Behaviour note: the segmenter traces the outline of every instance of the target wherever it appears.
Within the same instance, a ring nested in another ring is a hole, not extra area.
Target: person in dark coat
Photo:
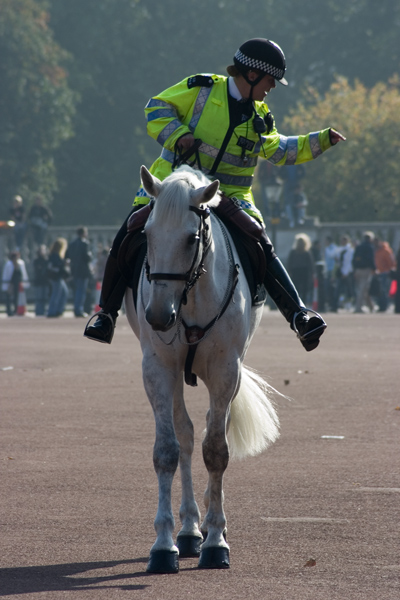
[[[48,309],[47,316],[49,318],[61,317],[65,311],[68,295],[68,287],[66,281],[69,277],[68,265],[65,256],[67,245],[67,240],[63,238],[57,238],[50,247],[48,265],[48,274],[51,284],[51,292]]]
[[[31,208],[28,215],[28,223],[32,232],[34,243],[38,245],[45,244],[48,228],[51,223],[53,218],[51,210],[43,204],[43,199],[41,195],[37,195],[34,199],[34,203]]]
[[[45,316],[46,312],[46,306],[49,296],[50,283],[48,271],[48,251],[46,245],[43,244],[38,247],[37,255],[33,262],[33,272],[35,292],[35,316]]]
[[[74,313],[76,317],[87,317],[87,313],[84,310],[85,301],[89,282],[93,279],[91,268],[92,254],[90,250],[88,238],[88,231],[86,227],[80,226],[77,230],[77,236],[75,240],[69,244],[66,255],[70,262],[70,267],[72,278],[74,293]]]
[[[311,243],[309,237],[305,234],[296,234],[295,239],[294,246],[289,254],[288,261],[288,272],[302,297],[308,302],[312,299],[313,286],[314,282],[314,271],[315,269],[313,256],[311,252]]]
[[[372,232],[366,231],[363,236],[363,240],[355,249],[353,257],[353,264],[355,284],[356,301],[355,310],[356,313],[361,313],[363,312],[362,308],[365,303],[367,305],[371,312],[373,312],[373,305],[369,293],[372,277],[376,268],[375,264],[373,240],[374,240],[374,235]]]

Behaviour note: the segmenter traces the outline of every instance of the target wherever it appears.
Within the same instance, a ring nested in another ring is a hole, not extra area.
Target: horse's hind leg
[[[146,390],[154,412],[156,431],[156,436],[153,453],[153,463],[158,479],[159,497],[157,514],[154,524],[157,535],[155,543],[151,548],[147,571],[154,573],[178,573],[179,567],[178,557],[179,553],[172,536],[175,524],[172,510],[171,493],[173,478],[177,468],[179,459],[179,444],[175,434],[173,419],[173,400],[174,381],[159,364],[146,365],[144,360],[143,367],[143,377]]]
[[[199,556],[200,552],[200,546],[203,538],[199,528],[200,518],[200,512],[194,496],[191,466],[191,462],[194,444],[194,438],[193,425],[186,410],[183,397],[183,384],[181,380],[175,394],[174,403],[174,421],[176,434],[180,445],[180,452],[179,459],[182,487],[182,497],[179,516],[182,524],[182,527],[177,536],[177,545],[179,549],[180,557]]]

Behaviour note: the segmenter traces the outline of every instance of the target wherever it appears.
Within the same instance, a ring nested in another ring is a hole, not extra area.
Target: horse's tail
[[[231,405],[228,438],[230,457],[241,459],[247,456],[253,456],[262,452],[279,437],[279,420],[273,405],[269,397],[274,390],[263,378],[253,371],[242,365],[241,384],[237,395]]]

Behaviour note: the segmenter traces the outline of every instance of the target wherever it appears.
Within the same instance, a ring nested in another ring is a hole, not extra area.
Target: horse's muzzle
[[[151,307],[148,306],[145,312],[146,320],[152,328],[153,330],[158,331],[165,332],[172,328],[176,324],[177,318],[177,313],[173,307],[172,311],[161,313],[156,313],[152,311]]]

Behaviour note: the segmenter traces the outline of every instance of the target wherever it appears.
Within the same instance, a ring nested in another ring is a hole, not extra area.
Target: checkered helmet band
[[[283,78],[286,71],[282,69],[258,59],[252,58],[243,54],[239,48],[234,57],[240,64],[244,66],[248,69],[256,69],[266,73],[270,75],[279,80]]]

